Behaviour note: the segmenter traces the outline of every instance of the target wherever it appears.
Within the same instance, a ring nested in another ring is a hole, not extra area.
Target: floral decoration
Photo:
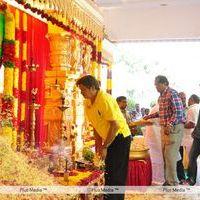
[[[12,122],[13,118],[13,97],[11,96],[4,96],[2,102],[2,106],[1,119],[2,117],[1,121],[1,125],[4,127],[13,127],[13,120]]]
[[[3,42],[3,65],[6,67],[12,68],[14,67],[15,57],[15,41],[13,40],[7,40],[6,38]]]

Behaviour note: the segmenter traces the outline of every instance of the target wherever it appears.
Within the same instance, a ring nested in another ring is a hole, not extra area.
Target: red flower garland
[[[2,120],[2,125],[5,126],[9,126],[13,127],[13,116],[14,118],[13,109],[14,109],[13,106],[13,99],[4,97],[2,100],[2,110],[1,114]]]
[[[4,40],[3,43],[3,55],[2,60],[5,67],[14,67],[15,57],[15,44],[13,40]]]
[[[0,9],[1,11],[5,11],[7,8],[7,7],[6,3],[2,2],[1,4],[0,2]]]
[[[80,181],[78,184],[78,185],[83,186],[85,186],[89,184],[96,179],[100,177],[100,175],[104,172],[97,170],[91,172],[93,173],[88,177],[81,180]]]

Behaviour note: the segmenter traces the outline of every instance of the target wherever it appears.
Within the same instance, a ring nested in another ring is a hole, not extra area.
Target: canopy
[[[104,15],[106,32],[109,40],[116,42],[133,41],[160,40],[199,40],[200,36],[200,1],[198,0],[141,0],[94,0],[97,4],[102,10]]]

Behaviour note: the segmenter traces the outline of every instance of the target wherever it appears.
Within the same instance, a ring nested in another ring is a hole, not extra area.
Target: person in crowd
[[[179,149],[179,151],[181,158],[181,159],[177,161],[177,175],[179,182],[179,184],[184,184],[186,179],[184,167],[183,162],[184,152],[185,154],[183,145],[182,143]],[[185,113],[186,111],[186,94],[183,92],[179,92],[179,94],[178,94],[181,99]],[[185,134],[186,133],[184,133],[183,138]]]
[[[145,115],[145,108],[143,106],[141,109],[141,114],[143,118]]]
[[[124,96],[120,96],[116,98],[116,100],[122,113],[128,124],[131,122],[131,117],[127,111],[126,109],[127,107],[127,98]]]
[[[132,110],[130,113],[131,120],[132,122],[137,120],[136,117],[137,114],[136,110]]]
[[[127,123],[115,99],[109,94],[101,90],[97,81],[96,78],[90,75],[87,75],[77,80],[76,84],[81,91],[81,93],[85,99],[84,106],[85,112],[89,120],[96,131],[103,141],[102,146],[102,157],[105,158],[105,186],[125,186],[127,174],[129,155],[131,139],[131,134]],[[124,194],[110,194],[106,193],[104,196],[104,200],[124,200]]]
[[[161,128],[161,137],[162,151],[164,163],[164,174],[165,182],[162,184],[165,186],[171,186],[178,185],[179,182],[177,177],[176,166],[177,162],[180,158],[179,150],[181,143],[184,129],[185,117],[183,105],[177,91],[169,87],[169,82],[165,76],[160,75],[155,78],[155,86],[157,90],[160,94],[160,96],[158,100],[159,104],[159,112],[143,117],[147,119],[159,117],[159,121]]]
[[[136,116],[136,120],[138,120],[142,118],[141,109],[140,111],[140,106],[137,102],[135,105]]]
[[[188,180],[189,185],[194,185],[196,184],[197,174],[197,159],[200,153],[200,123],[199,104],[199,97],[196,95],[192,95],[190,98],[188,103],[189,107],[187,115],[188,119],[187,118],[187,122],[185,125],[185,129],[186,127],[189,131],[189,133],[185,136],[187,137],[186,140],[190,135],[188,134],[192,134],[193,141],[191,147],[191,139],[189,138],[189,142],[184,145],[188,145],[186,147],[187,151],[189,151],[189,157],[188,176]]]
[[[193,140],[192,137],[192,132],[193,132],[195,127],[197,123],[199,111],[200,107],[199,106],[200,99],[199,98],[196,94],[192,94],[194,95],[191,95],[188,101],[188,108],[186,112],[186,122],[184,126],[185,130],[185,133],[183,142],[183,146],[187,147],[186,148],[186,151],[189,156],[189,152],[190,152]]]
[[[150,111],[150,109],[149,108],[145,108],[144,115],[144,116],[149,115]]]

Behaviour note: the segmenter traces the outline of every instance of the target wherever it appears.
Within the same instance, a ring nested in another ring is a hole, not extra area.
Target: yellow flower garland
[[[20,53],[19,48],[20,43],[19,40],[16,40],[15,43],[15,57],[18,58],[19,58],[19,51]]]
[[[9,40],[11,41],[15,40],[15,21],[14,16],[11,12],[7,11],[5,13],[5,38],[8,42]],[[14,68],[5,67],[4,72],[4,96],[13,96],[14,75]],[[15,131],[13,134],[13,129],[14,128],[5,126],[1,129],[3,130],[2,134],[8,142],[9,145],[13,144],[14,149],[15,148],[17,139],[16,140],[16,135]],[[13,62],[12,64],[14,64]]]
[[[11,145],[12,143],[12,127],[10,127],[4,126],[6,127],[2,127],[2,135],[8,144]]]
[[[14,86],[13,84],[14,88],[18,89],[19,73],[19,68],[15,68],[14,71]]]
[[[18,116],[18,99],[16,98],[14,98],[14,117],[17,118]]]
[[[4,70],[4,95],[13,96],[13,83],[14,73],[14,69],[12,68],[7,68],[7,66]]]
[[[25,120],[25,103],[21,103],[21,121]]]
[[[12,135],[12,144],[11,145],[13,150],[15,151],[17,147],[17,131],[15,130],[13,130]]]
[[[10,40],[15,40],[15,22],[14,15],[12,13],[8,12],[6,12],[5,17],[5,39]]]
[[[26,91],[26,72],[23,72],[22,75],[22,91]]]
[[[18,30],[19,26],[19,10],[17,8],[15,11],[15,26]]]

